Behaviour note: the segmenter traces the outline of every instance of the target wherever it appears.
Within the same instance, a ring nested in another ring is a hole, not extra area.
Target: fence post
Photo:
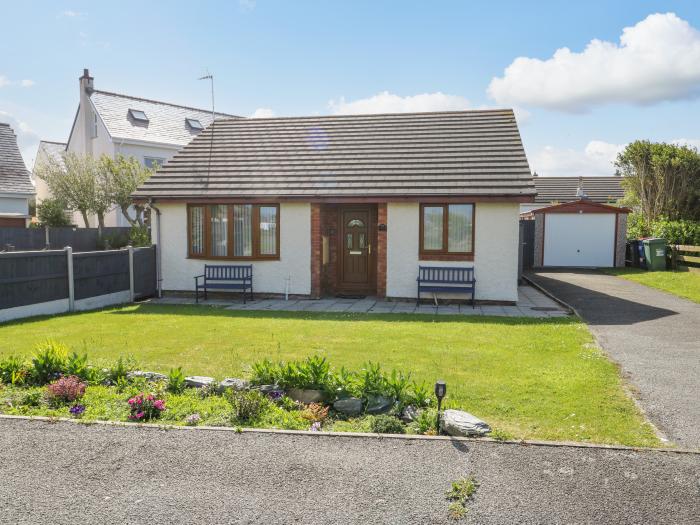
[[[45,226],[45,249],[48,250],[50,249],[50,236],[49,225]]]
[[[75,304],[74,281],[73,260],[73,256],[72,247],[66,245],[65,249],[67,260],[67,271],[68,287],[69,311],[72,312],[75,310]]]
[[[134,302],[135,298],[134,271],[134,248],[131,244],[126,248],[128,249],[129,267],[130,302]]]

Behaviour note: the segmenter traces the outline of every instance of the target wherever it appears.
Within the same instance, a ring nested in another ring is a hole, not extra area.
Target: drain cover
[[[539,307],[535,306],[537,307],[530,307],[531,310],[540,311],[559,311],[559,308],[555,307]]]

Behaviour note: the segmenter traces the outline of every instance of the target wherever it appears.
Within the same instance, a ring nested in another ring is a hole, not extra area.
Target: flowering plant
[[[162,411],[166,410],[165,402],[163,399],[157,398],[153,393],[144,393],[142,392],[131,398],[128,401],[130,412],[129,419],[139,421],[145,421],[159,417]]]
[[[84,412],[85,410],[85,406],[81,404],[76,404],[72,406],[71,406],[69,410],[70,414],[76,417],[80,417]]]
[[[47,396],[50,402],[55,404],[62,403],[71,403],[81,398],[85,394],[86,385],[81,379],[76,376],[64,376],[47,386]]]

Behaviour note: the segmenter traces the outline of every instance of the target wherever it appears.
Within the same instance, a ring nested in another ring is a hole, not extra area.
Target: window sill
[[[419,261],[474,261],[474,254],[447,254],[443,253],[441,254],[419,253]]]
[[[281,260],[279,256],[269,256],[247,257],[226,257],[206,256],[188,255],[186,259],[201,260],[205,261],[222,262],[230,261],[245,262],[254,262],[277,261]]]

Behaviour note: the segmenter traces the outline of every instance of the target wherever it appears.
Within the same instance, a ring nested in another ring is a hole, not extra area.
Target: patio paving
[[[535,288],[528,286],[518,286],[518,302],[514,305],[505,306],[495,305],[478,305],[474,308],[468,304],[441,304],[437,306],[424,300],[420,306],[416,306],[415,301],[389,301],[372,297],[353,299],[343,298],[301,299],[296,298],[288,300],[263,298],[249,301],[244,305],[240,298],[203,300],[198,304],[220,306],[230,310],[304,311],[314,312],[398,314],[461,315],[548,318],[570,315],[564,308]],[[194,298],[189,297],[168,296],[150,301],[156,304],[195,304]]]

